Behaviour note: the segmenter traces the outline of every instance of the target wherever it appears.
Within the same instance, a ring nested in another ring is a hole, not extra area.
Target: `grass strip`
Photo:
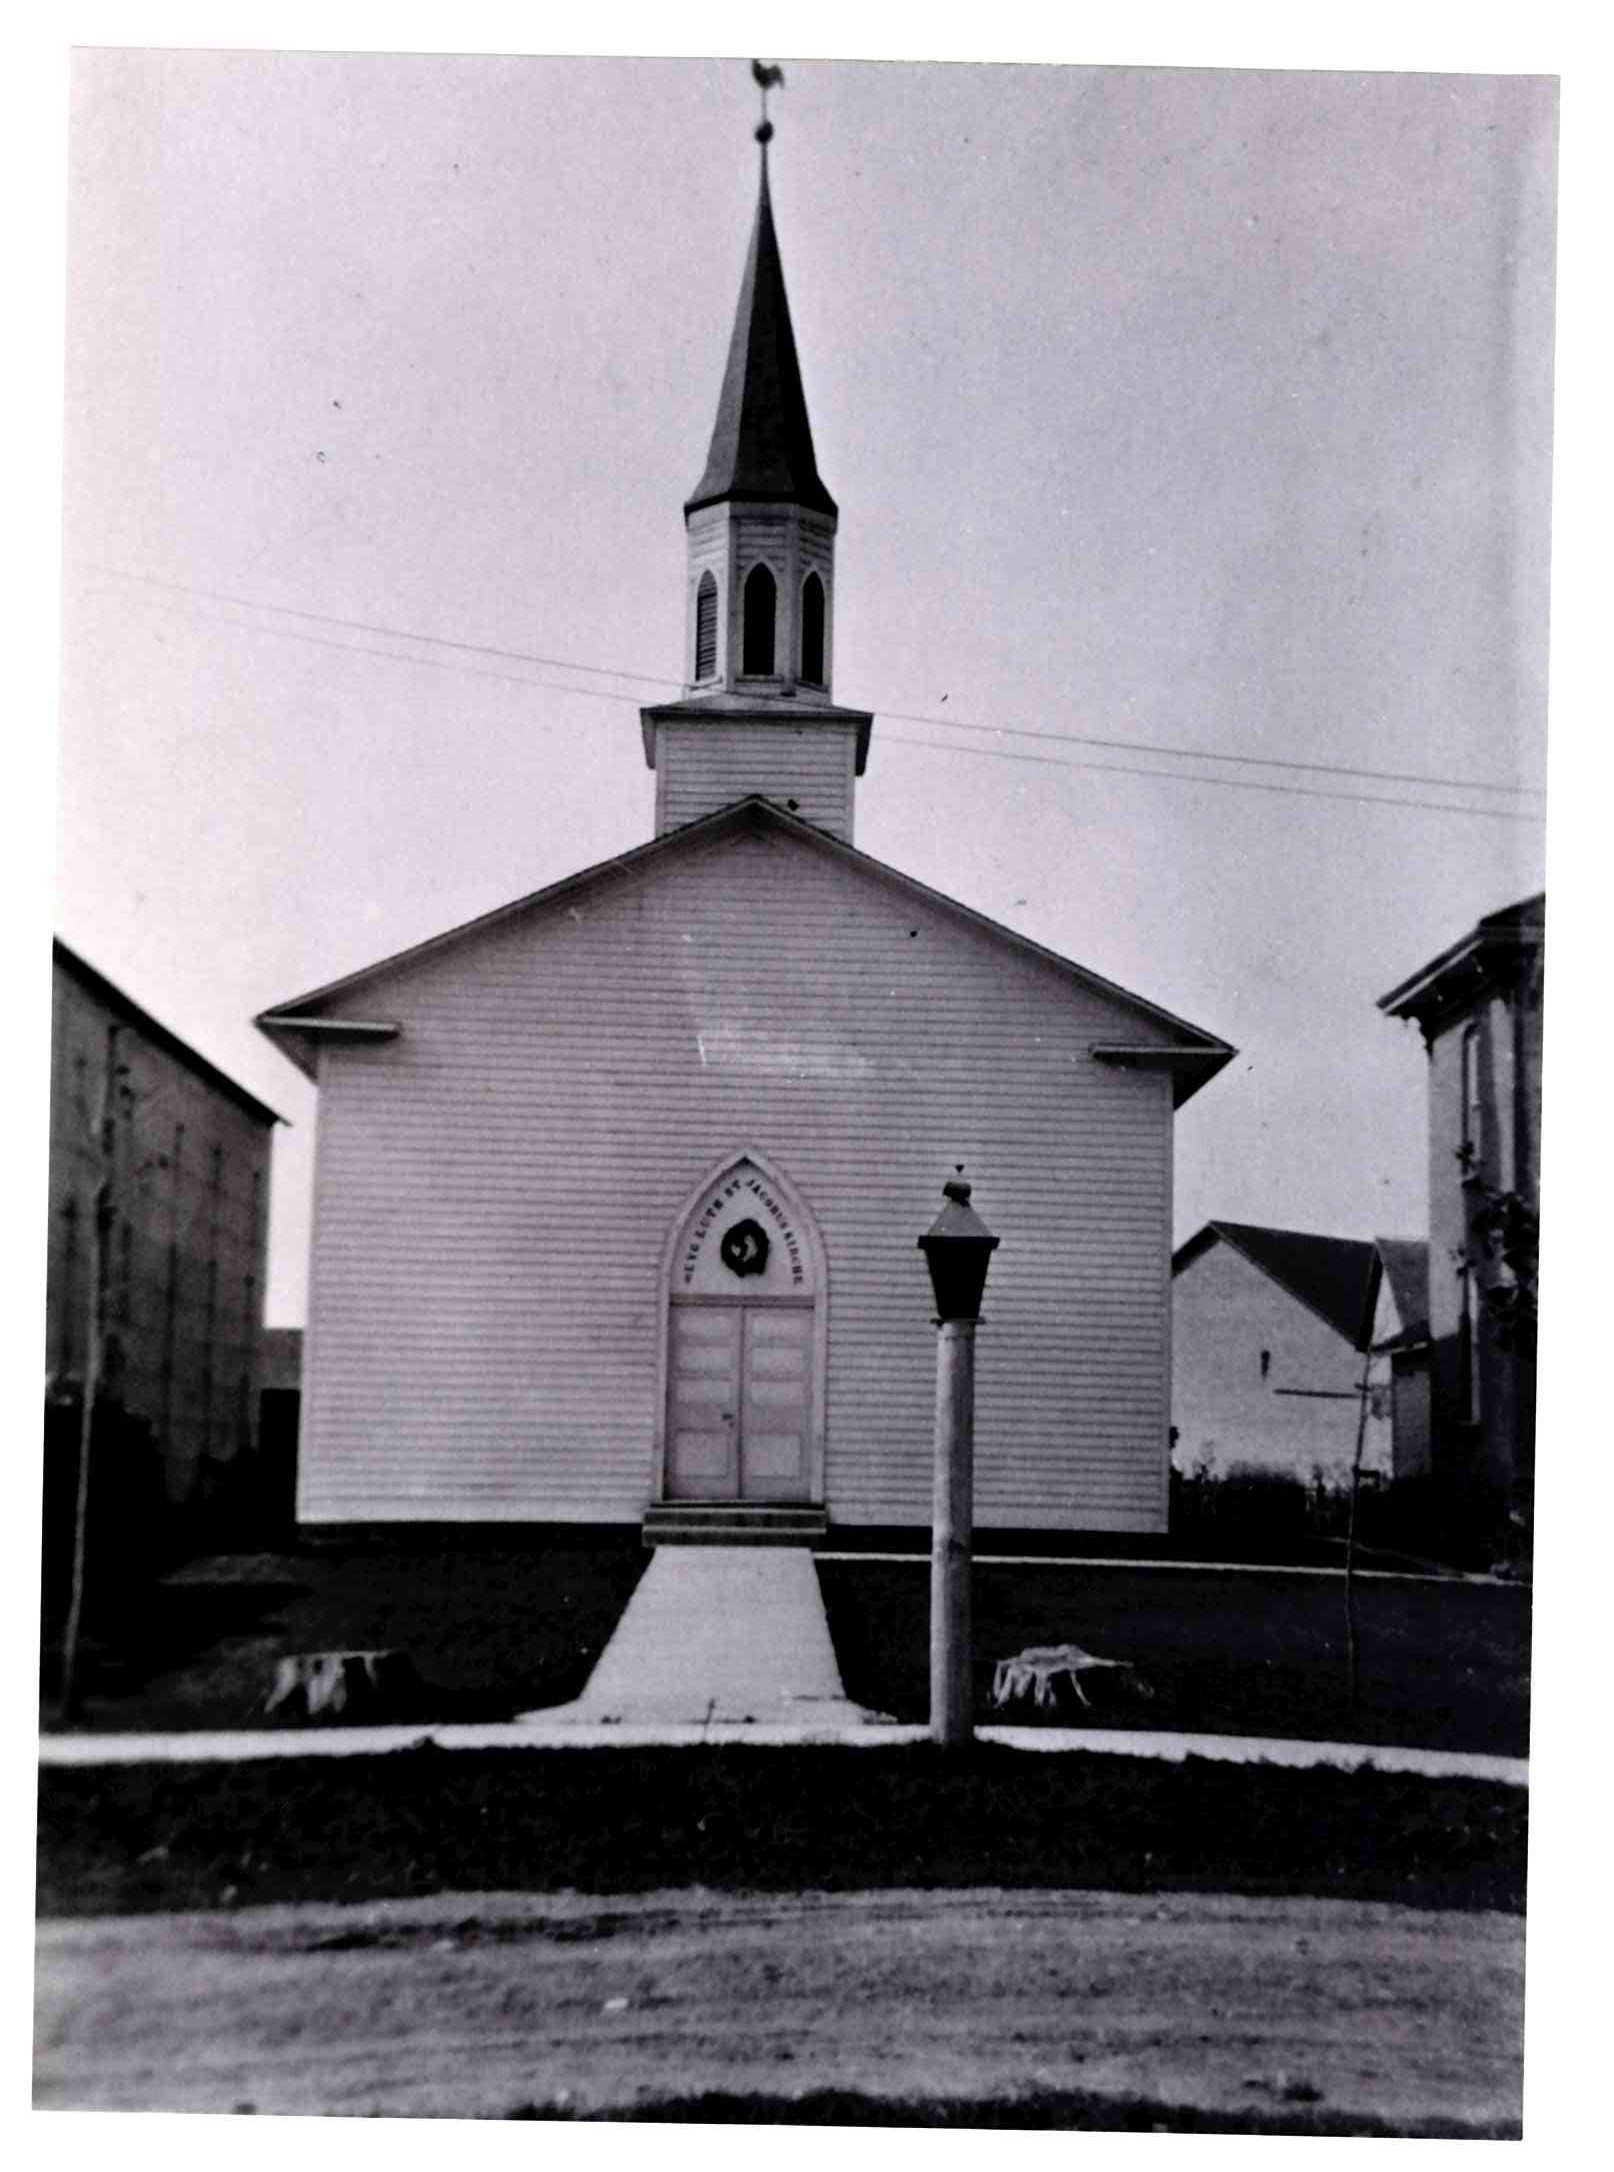
[[[988,1744],[951,1757],[924,1743],[885,1750],[726,1747],[450,1753],[421,1746],[383,1756],[41,1771],[37,1905],[43,1915],[65,1916],[493,1891],[625,1893],[696,1884],[727,1891],[1032,1886],[1308,1894],[1446,1908],[1523,1910],[1528,1794],[1482,1781],[1094,1756],[1034,1757]]]
[[[715,2092],[637,2102],[607,2110],[581,2110],[560,2099],[518,2106],[502,2116],[512,2119],[822,2126],[1252,2134],[1280,2136],[1490,2140],[1520,2139],[1523,2130],[1519,2121],[1471,2122],[1434,2118],[1401,2123],[1309,2105],[1213,2109],[1091,2092],[1053,2090],[986,2098],[916,2097],[888,2098],[851,2090],[820,2089],[793,2096]]]

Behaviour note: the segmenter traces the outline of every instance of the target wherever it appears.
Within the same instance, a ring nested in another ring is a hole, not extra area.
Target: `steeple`
[[[790,502],[836,518],[837,507],[818,474],[771,205],[767,139],[762,140],[758,201],[711,442],[703,474],[685,507],[686,517],[724,500]]]
[[[768,165],[767,89],[783,81],[782,71],[752,63],[764,100],[757,205],[705,469],[686,507],[686,698],[641,712],[647,761],[657,772],[657,835],[747,794],[759,794],[850,841],[855,777],[863,772],[872,720],[867,712],[836,708],[831,699],[836,507],[818,472],[774,224]]]

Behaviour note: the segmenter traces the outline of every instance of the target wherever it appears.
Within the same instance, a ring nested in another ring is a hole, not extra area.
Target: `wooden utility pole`
[[[91,1235],[86,1310],[86,1331],[69,1603],[62,1643],[58,1703],[63,1722],[76,1717],[79,1703],[78,1665],[82,1635],[86,1579],[88,1514],[96,1420],[104,1362],[106,1297],[110,1276],[111,1241],[115,1212],[116,1115],[120,1073],[118,1024],[107,1026],[105,1056],[91,1141],[94,1157],[90,1196]]]
[[[1350,1710],[1354,1715],[1358,1699],[1358,1650],[1356,1628],[1354,1583],[1357,1516],[1366,1425],[1369,1407],[1372,1352],[1364,1352],[1364,1366],[1359,1388],[1359,1411],[1349,1499],[1344,1584],[1348,1702]]]

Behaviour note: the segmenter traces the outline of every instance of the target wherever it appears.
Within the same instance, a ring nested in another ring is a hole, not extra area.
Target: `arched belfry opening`
[[[743,594],[742,674],[749,677],[772,676],[775,670],[777,585],[770,569],[759,562],[746,576]]]
[[[815,1219],[804,1197],[784,1174],[752,1149],[726,1160],[685,1203],[670,1230],[662,1271],[663,1379],[659,1457],[661,1499],[681,1502],[811,1504],[821,1502],[824,1387],[827,1346],[826,1260]]]
[[[820,688],[825,682],[825,593],[823,581],[815,570],[807,575],[802,587],[800,611],[800,679],[807,685]]]

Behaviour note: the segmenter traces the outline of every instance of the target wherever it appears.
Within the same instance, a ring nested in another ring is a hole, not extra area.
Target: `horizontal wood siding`
[[[432,955],[363,991],[366,1009],[402,1020],[397,1042],[323,1055],[300,1514],[306,1519],[636,1519],[652,1496],[663,1246],[692,1189],[726,1156],[752,1146],[784,1171],[816,1213],[827,1252],[829,1321],[825,1489],[831,1518],[846,1524],[928,1519],[935,1339],[918,1237],[955,1162],[966,1163],[982,1211],[1001,1237],[979,1340],[977,1514],[982,1526],[1161,1529],[1167,1447],[1170,1079],[1093,1062],[1093,1041],[1150,1036],[1134,1013],[796,839],[754,832],[728,836]]]
[[[697,722],[660,724],[657,730],[657,834],[662,834],[752,794],[762,795],[848,842],[852,831],[856,726]]]

